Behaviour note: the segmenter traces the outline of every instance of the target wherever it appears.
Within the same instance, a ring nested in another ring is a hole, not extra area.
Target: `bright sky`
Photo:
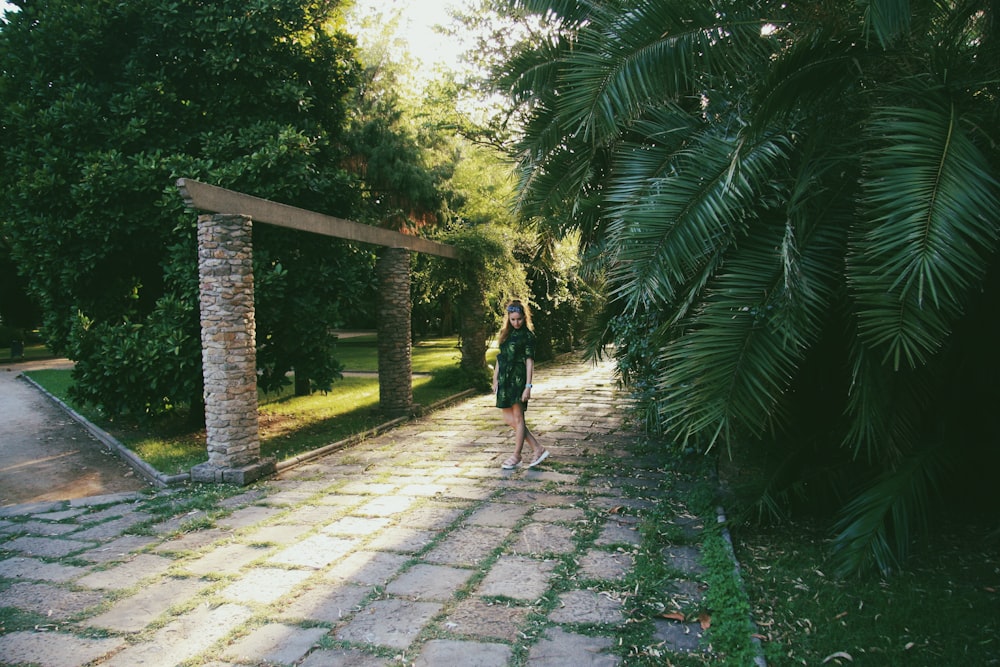
[[[403,15],[398,36],[408,43],[411,54],[422,61],[429,75],[437,63],[453,67],[457,66],[462,47],[460,41],[435,33],[433,29],[434,25],[445,25],[449,23],[448,9],[466,7],[471,0],[356,0],[357,11],[362,15],[380,11],[386,17],[398,11]]]

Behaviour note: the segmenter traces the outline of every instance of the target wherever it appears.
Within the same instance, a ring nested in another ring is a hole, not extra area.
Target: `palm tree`
[[[580,230],[595,269],[606,274],[611,301],[601,342],[616,341],[622,378],[645,392],[651,422],[680,444],[755,458],[769,479],[762,498],[773,502],[783,491],[809,489],[811,500],[840,506],[835,545],[845,572],[874,563],[885,572],[897,564],[929,513],[927,502],[949,463],[982,466],[1000,430],[994,407],[998,396],[992,379],[1000,365],[992,343],[1000,329],[994,307],[1000,292],[997,246],[999,202],[1000,14],[990,0],[873,0],[790,3],[755,0],[507,0],[510,13],[536,16],[548,28],[509,59],[495,81],[509,96],[522,133],[516,148],[522,169],[520,194],[523,213]]]

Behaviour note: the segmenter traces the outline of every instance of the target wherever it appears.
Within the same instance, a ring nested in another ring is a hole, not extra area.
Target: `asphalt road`
[[[105,447],[49,398],[20,376],[23,371],[41,368],[69,367],[70,362],[64,359],[25,362],[0,366],[0,507],[39,502],[65,500],[146,489],[148,485],[133,469]]]

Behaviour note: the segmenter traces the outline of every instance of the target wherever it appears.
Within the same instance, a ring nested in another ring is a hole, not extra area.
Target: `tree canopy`
[[[809,505],[840,507],[835,543],[845,572],[873,562],[887,572],[905,555],[917,528],[928,516],[931,493],[944,480],[945,462],[969,471],[994,468],[997,419],[996,354],[998,273],[1000,17],[989,0],[866,0],[858,3],[664,0],[511,0],[503,5],[545,29],[527,32],[494,80],[511,102],[516,127],[522,211],[561,228],[579,228],[594,269],[608,277],[609,303],[601,342],[615,341],[622,377],[646,398],[648,421],[685,447],[727,452],[741,464],[764,468],[760,507],[781,508],[780,498],[801,492]],[[979,477],[981,493],[993,482]]]
[[[113,413],[150,414],[181,402],[199,402],[201,391],[194,216],[184,210],[172,183],[182,176],[349,218],[358,202],[356,180],[344,167],[347,99],[358,77],[353,38],[344,31],[338,2],[323,0],[222,0],[210,3],[145,0],[123,3],[53,1],[44,3],[15,2],[0,30],[0,152],[5,167],[0,174],[0,220],[14,260],[26,277],[44,312],[44,331],[50,346],[76,359],[79,395]],[[320,386],[329,386],[338,370],[327,333],[342,320],[349,294],[371,264],[370,257],[332,239],[302,239],[299,232],[259,227],[254,231],[258,303],[258,338],[264,385],[280,384],[291,367]]]

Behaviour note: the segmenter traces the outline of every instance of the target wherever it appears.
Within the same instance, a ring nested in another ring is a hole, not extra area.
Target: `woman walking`
[[[497,407],[501,409],[505,423],[514,430],[515,444],[514,453],[502,463],[502,470],[514,470],[522,461],[522,449],[526,440],[532,448],[532,456],[527,468],[535,467],[549,456],[549,452],[542,447],[526,425],[524,415],[531,395],[534,360],[535,336],[532,330],[530,311],[526,305],[514,298],[505,308],[504,323],[499,335],[499,351],[494,369],[493,390],[497,397]]]

